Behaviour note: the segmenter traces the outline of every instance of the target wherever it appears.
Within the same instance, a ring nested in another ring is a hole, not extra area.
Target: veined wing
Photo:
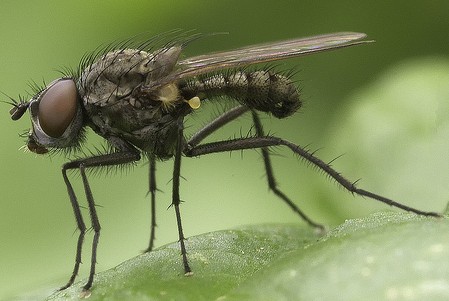
[[[175,81],[223,69],[262,63],[311,54],[319,52],[372,42],[371,40],[363,40],[367,35],[363,33],[347,32],[340,32],[328,34],[308,37],[245,47],[234,50],[207,54],[193,57],[178,61],[177,65],[179,69],[165,77],[155,82],[147,88],[153,89]]]

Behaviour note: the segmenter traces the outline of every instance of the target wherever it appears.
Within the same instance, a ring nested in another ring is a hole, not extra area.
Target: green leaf
[[[377,213],[363,219],[351,220],[330,232],[325,238],[305,249],[293,252],[287,257],[276,262],[229,294],[228,300],[449,300],[449,242],[447,234],[449,224],[448,220],[418,217],[410,214]]]
[[[161,247],[153,252],[135,257],[110,270],[97,274],[89,300],[328,300],[449,300],[449,241],[447,234],[449,223],[448,219],[423,218],[412,214],[398,213],[377,213],[365,218],[348,221],[321,238],[308,227],[297,225],[260,225],[210,233],[190,238],[186,241],[194,276],[184,277],[178,244],[174,243]],[[62,292],[57,292],[46,300],[78,300],[82,289],[83,281]]]
[[[318,238],[311,228],[294,225],[257,225],[234,230],[219,231],[189,238],[186,242],[190,262],[194,275],[188,277],[184,276],[181,257],[178,243],[169,244],[153,251],[133,258],[110,270],[96,275],[90,300],[213,300],[228,293],[274,261],[282,258],[291,251],[304,248],[304,246]],[[78,300],[84,280],[64,291],[56,293],[47,300]]]

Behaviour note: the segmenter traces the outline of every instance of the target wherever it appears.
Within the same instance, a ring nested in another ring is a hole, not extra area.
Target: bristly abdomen
[[[283,118],[291,115],[297,111],[301,106],[300,94],[294,82],[287,76],[268,70],[255,71],[239,70],[233,70],[225,72],[209,75],[204,75],[188,81],[180,86],[181,91],[187,99],[198,95],[201,99],[208,98],[208,99],[221,96],[225,96],[233,98],[252,109],[270,113],[279,118]]]

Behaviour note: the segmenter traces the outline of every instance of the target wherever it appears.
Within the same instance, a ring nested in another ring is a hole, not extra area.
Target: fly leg
[[[153,250],[155,237],[155,229],[157,225],[156,222],[156,206],[155,195],[157,190],[155,174],[156,169],[155,164],[156,166],[155,158],[153,155],[150,159],[149,166],[149,192],[151,196],[151,219],[150,234],[149,245],[145,252],[149,252]]]
[[[352,193],[369,198],[406,211],[413,212],[419,215],[428,216],[441,217],[442,215],[438,213],[424,211],[407,206],[382,196],[360,188],[356,187],[354,183],[350,182],[328,164],[316,157],[311,153],[301,147],[281,138],[270,136],[264,136],[260,137],[254,137],[226,140],[198,145],[185,150],[185,155],[189,157],[203,155],[212,153],[227,152],[236,150],[240,150],[260,148],[265,148],[275,146],[287,146],[291,151],[317,167],[328,175],[347,190]]]
[[[229,122],[237,118],[250,110],[245,106],[238,106],[226,112],[198,131],[187,143],[189,148],[193,148],[200,143],[203,139]],[[291,208],[295,212],[310,225],[324,231],[323,226],[313,221],[306,215],[281,191],[277,187],[267,146],[261,148],[269,188]],[[263,128],[259,117],[256,112],[252,110],[252,116],[257,136],[260,137],[264,136]]]
[[[273,191],[273,193],[281,199],[296,213],[305,221],[311,226],[315,227],[321,231],[324,231],[324,226],[313,221],[297,206],[281,191],[277,188],[277,184],[274,175],[269,154],[268,147],[261,147],[261,150],[266,172],[268,184],[269,188]],[[262,125],[259,117],[256,111],[252,111],[252,116],[254,124],[256,131],[257,137],[264,137],[264,133]]]
[[[239,105],[227,111],[213,120],[208,124],[202,128],[189,139],[187,143],[188,147],[192,147],[197,145],[208,136],[220,128],[249,111],[249,108],[245,106]]]
[[[72,285],[77,275],[79,270],[79,266],[81,263],[81,257],[82,247],[86,230],[86,227],[80,210],[80,206],[75,194],[72,186],[67,176],[67,168],[65,168],[66,163],[62,169],[62,175],[68,191],[69,197],[74,213],[78,229],[80,231],[77,244],[76,253],[75,263],[73,271],[71,276],[69,280],[66,285],[62,286],[59,290],[63,290],[67,288]]]
[[[174,163],[172,183],[172,206],[174,207],[175,211],[178,229],[179,240],[183,262],[184,270],[186,276],[192,275],[192,271],[189,264],[185,244],[185,237],[183,231],[179,205],[181,201],[179,193],[180,179],[181,158],[183,153],[186,148],[183,132],[183,122],[182,118],[178,120],[178,129],[176,150],[174,158]],[[243,106],[237,106],[217,118],[208,125],[207,125],[198,132],[189,140],[188,144],[197,144],[217,129],[227,123],[233,120],[249,110],[249,109]],[[151,165],[150,163],[150,192],[152,192],[151,186],[156,190],[155,181],[153,187],[151,179],[152,178]],[[152,241],[155,237],[150,237],[150,247],[152,247]],[[152,201],[153,199],[153,192],[152,194]]]
[[[80,232],[77,246],[75,264],[72,274],[67,284],[60,289],[65,289],[72,285],[78,273],[81,260],[82,246],[86,230],[86,227],[83,220],[78,202],[72,186],[67,176],[67,170],[79,169],[81,175],[86,196],[92,226],[94,233],[92,248],[92,253],[89,277],[87,283],[83,286],[83,290],[89,290],[93,282],[95,271],[97,249],[101,228],[95,206],[94,198],[89,185],[85,171],[86,168],[119,165],[129,163],[140,160],[140,153],[133,147],[120,139],[111,137],[108,140],[121,151],[114,153],[95,156],[72,161],[64,164],[62,168],[62,172],[77,223],[78,228]]]
[[[187,254],[185,246],[185,237],[183,231],[180,211],[179,206],[180,202],[181,202],[179,193],[180,179],[181,158],[184,145],[183,126],[183,118],[178,119],[178,125],[177,142],[174,160],[173,176],[172,181],[173,186],[172,191],[172,206],[174,207],[175,211],[178,229],[179,240],[185,275],[188,276],[192,274],[192,272],[188,261]]]

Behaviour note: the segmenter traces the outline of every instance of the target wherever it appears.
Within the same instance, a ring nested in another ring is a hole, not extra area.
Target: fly
[[[324,227],[310,219],[290,198],[277,188],[268,149],[274,146],[284,146],[320,169],[351,193],[370,198],[421,215],[439,217],[438,213],[421,211],[368,191],[358,188],[329,165],[304,148],[281,138],[265,134],[259,116],[260,111],[282,119],[293,114],[302,106],[299,90],[288,74],[265,68],[250,70],[247,66],[275,61],[335,49],[369,43],[364,33],[341,32],[253,46],[227,51],[181,59],[180,55],[187,43],[200,37],[196,34],[188,38],[173,38],[166,42],[168,36],[160,35],[138,45],[130,39],[121,44],[84,56],[77,71],[67,71],[64,76],[37,90],[30,100],[12,101],[11,118],[16,121],[29,111],[32,125],[27,138],[27,148],[38,155],[66,150],[68,155],[82,147],[87,126],[105,139],[111,148],[108,152],[72,160],[63,165],[62,174],[74,213],[79,233],[74,269],[68,282],[60,289],[65,289],[72,285],[79,270],[83,241],[87,229],[72,185],[67,175],[68,170],[80,170],[94,234],[89,279],[82,289],[86,291],[92,288],[95,273],[96,253],[101,229],[95,206],[94,198],[86,174],[86,169],[131,164],[146,156],[149,161],[149,189],[151,197],[152,219],[148,251],[153,250],[156,224],[155,211],[156,192],[155,167],[156,161],[174,158],[172,189],[172,204],[176,215],[183,266],[186,275],[192,274],[186,250],[180,210],[180,172],[182,156],[193,157],[214,153],[261,148],[269,188],[297,214],[310,225],[319,229]],[[234,99],[237,104],[199,130],[189,138],[184,135],[184,118],[200,107],[201,103],[213,99],[224,102]],[[251,114],[254,130],[253,136],[206,143],[202,142],[207,136],[246,113]]]

